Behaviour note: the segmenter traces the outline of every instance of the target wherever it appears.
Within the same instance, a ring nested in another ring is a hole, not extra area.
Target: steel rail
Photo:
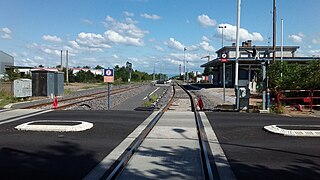
[[[173,100],[175,96],[175,87],[173,84],[173,94],[170,100],[167,104],[150,122],[145,128],[139,135],[120,156],[115,162],[105,173],[100,179],[107,179],[107,180],[111,179],[115,179],[120,173],[126,165],[130,159],[144,140],[158,121],[161,118],[165,111],[166,112],[173,102]]]
[[[65,105],[59,106],[55,109],[63,109],[62,107],[70,107],[70,106],[77,104],[83,102],[99,98],[104,97],[102,96],[97,96],[96,95],[106,94],[108,92],[104,91],[101,91],[103,92],[98,92],[90,94],[83,95],[69,98],[59,100],[59,103],[64,102],[66,102],[83,98],[87,98],[90,97],[95,96],[97,97],[94,97],[89,99],[78,101],[75,103],[69,103],[71,104],[68,106],[69,104]],[[124,88],[123,88],[111,90],[112,95],[127,91],[134,89],[141,86],[132,86],[134,87]],[[21,108],[24,109],[30,109],[37,108],[45,106],[51,106],[52,104],[52,102],[45,102],[47,103],[43,103],[29,106]]]
[[[186,88],[179,84],[178,84],[188,95],[191,101],[192,112],[193,111],[194,112],[198,135],[199,142],[201,151],[201,156],[205,179],[208,179],[213,180],[214,178],[219,179],[217,172],[215,178],[213,173],[214,169],[212,167],[210,162],[214,162],[212,153],[208,140],[204,127],[202,122],[201,117],[195,106],[193,98],[191,94]]]

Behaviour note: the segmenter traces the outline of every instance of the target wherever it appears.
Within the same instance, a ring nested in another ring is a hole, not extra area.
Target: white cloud
[[[202,36],[202,40],[207,42],[211,42],[211,40],[206,36]]]
[[[155,49],[159,51],[162,51],[163,53],[164,50],[165,49],[160,46],[157,45],[153,47],[155,48]]]
[[[114,54],[111,56],[115,58],[115,59],[119,59],[120,57],[118,55]]]
[[[127,11],[125,11],[123,12],[125,16],[133,17],[134,15],[135,14]]]
[[[174,39],[175,38],[171,38],[167,41],[163,43],[169,47],[169,48],[173,48],[177,50],[184,50],[185,46],[186,45],[184,45],[180,42]]]
[[[77,37],[76,42],[84,46],[91,48],[111,48],[111,46],[107,44],[107,43],[104,37],[100,34],[90,33],[86,33],[82,32],[78,34],[78,39]]]
[[[251,33],[247,30],[243,28],[240,28],[239,33],[239,37],[240,41],[250,40],[255,41],[260,41],[260,42],[264,40],[263,36],[259,33],[257,32],[253,32]],[[223,29],[224,33],[224,40],[226,41],[235,40],[236,38],[236,26],[235,26],[228,24],[219,24],[219,26],[225,26],[227,27]],[[222,29],[217,27],[216,30],[219,35],[218,37],[221,38],[222,30]]]
[[[9,28],[5,27],[0,29],[1,36],[0,37],[4,39],[12,39],[12,32]]]
[[[289,40],[290,38],[293,42],[297,43],[301,43],[303,41],[304,35],[303,33],[299,33],[295,35],[289,35]]]
[[[213,19],[212,19],[207,15],[201,14],[203,15],[198,16],[198,20],[201,25],[205,27],[211,26],[215,26],[216,25],[216,21]]]
[[[105,20],[106,20],[105,25],[106,28],[114,31],[124,36],[130,36],[139,38],[143,38],[143,37],[150,32],[142,30],[140,28],[136,26],[136,23],[127,23],[129,22],[124,23],[116,20],[110,16],[107,16]]]
[[[320,57],[320,49],[316,50],[312,50],[308,51],[311,56],[315,56]]]
[[[1,29],[2,31],[3,32],[7,34],[11,34],[13,32],[8,28],[6,27]]]
[[[92,25],[94,22],[88,19],[81,19],[82,22],[86,24]]]
[[[43,35],[42,38],[43,40],[51,42],[62,42],[62,39],[54,35],[55,36],[47,35]]]
[[[314,44],[320,44],[320,38],[318,39],[313,39],[312,42]]]
[[[210,52],[215,52],[216,51],[214,47],[210,45],[209,44],[208,42],[204,41],[199,44],[199,45],[201,48],[202,49],[205,51]]]
[[[129,45],[140,46],[144,46],[144,42],[138,38],[128,37],[123,36],[120,34],[112,30],[109,30],[105,32],[104,35],[106,39],[107,40],[114,43],[124,44]]]
[[[144,13],[139,16],[146,18],[147,19],[157,20],[162,18],[161,17],[157,15],[153,14],[150,14]]]

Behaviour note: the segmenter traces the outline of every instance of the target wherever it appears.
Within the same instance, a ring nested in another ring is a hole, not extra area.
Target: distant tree
[[[207,76],[212,74],[213,72],[211,67],[205,67],[204,72],[203,71],[202,75]]]
[[[91,67],[86,65],[87,66],[83,66],[83,68],[88,69],[92,68]]]
[[[9,81],[13,81],[17,79],[21,78],[21,75],[18,69],[11,68],[6,70],[5,79],[6,77]]]
[[[93,69],[104,69],[104,67],[103,67],[99,65],[98,65]]]
[[[44,66],[40,64],[38,67],[40,68],[44,68]]]

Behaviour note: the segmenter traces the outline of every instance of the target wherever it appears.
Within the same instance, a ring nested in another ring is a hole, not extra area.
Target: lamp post
[[[222,29],[222,48],[224,45],[224,29],[227,27],[225,26],[220,26],[218,27]]]
[[[223,62],[223,101],[225,104],[225,62]],[[218,27],[222,29],[222,49],[224,46],[223,47],[224,44],[224,37],[223,33],[225,28],[227,27],[225,26],[220,26]]]
[[[183,70],[184,74],[184,83],[186,80],[186,66],[185,53],[186,49],[187,50],[185,46],[184,49],[184,72]]]

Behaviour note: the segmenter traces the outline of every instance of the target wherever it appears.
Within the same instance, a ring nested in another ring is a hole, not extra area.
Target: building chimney
[[[250,47],[252,46],[252,40],[247,40],[247,46]]]

